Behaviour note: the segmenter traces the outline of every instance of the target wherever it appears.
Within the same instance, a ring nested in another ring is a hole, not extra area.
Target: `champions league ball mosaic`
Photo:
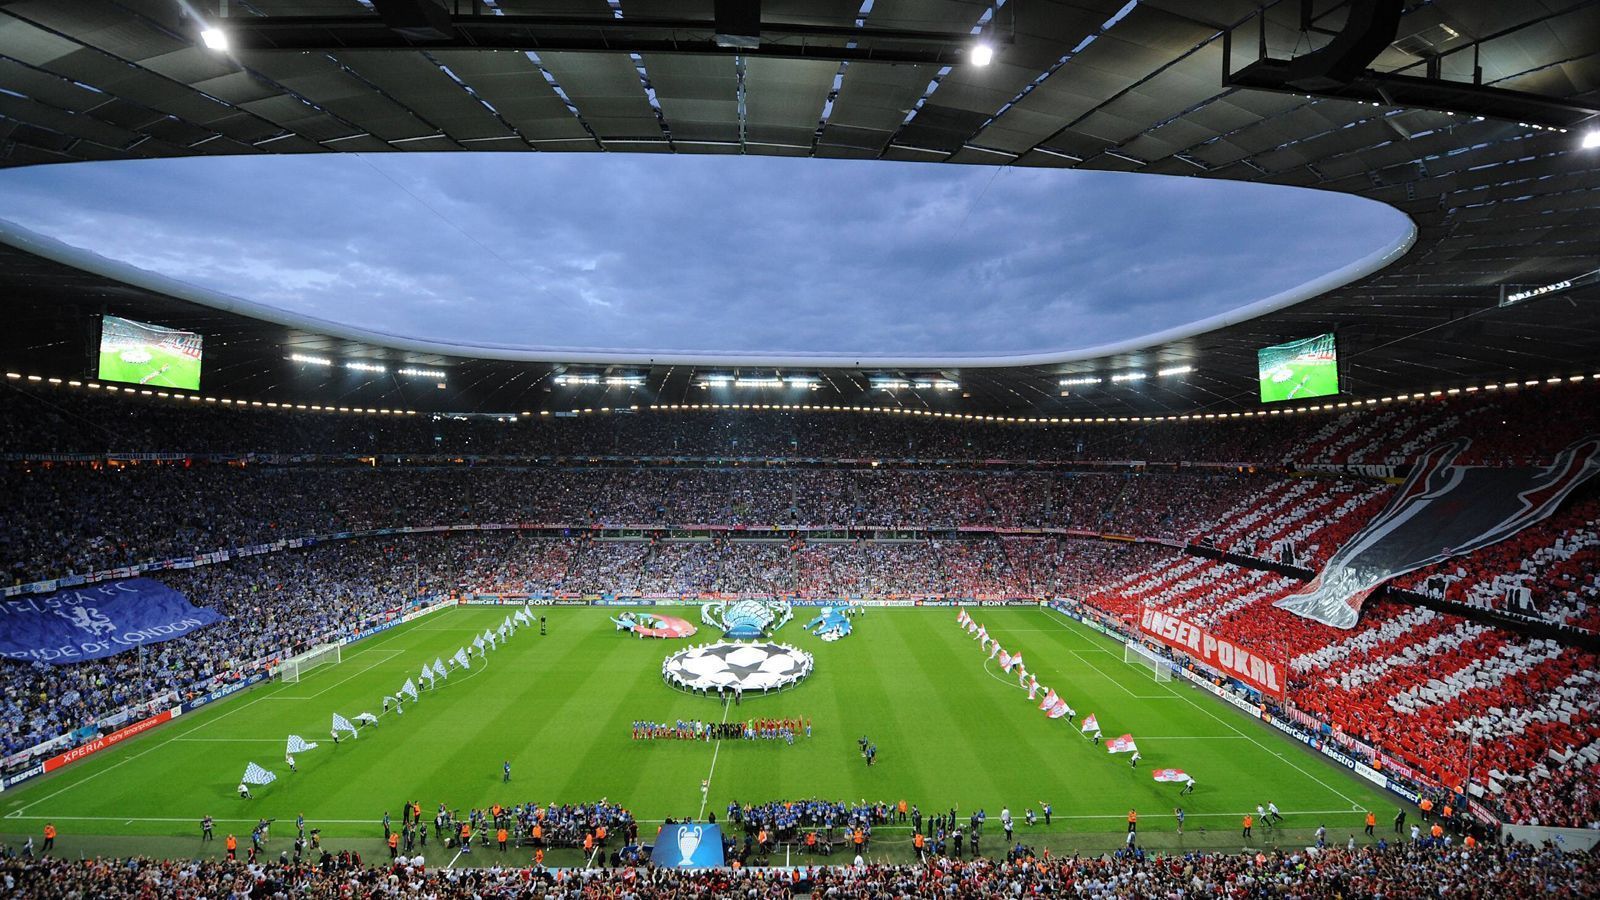
[[[771,643],[748,643],[718,642],[713,644],[688,648],[672,655],[663,662],[662,675],[669,685],[687,690],[704,691],[738,688],[746,692],[774,691],[797,683],[812,672],[813,656],[793,646]]]

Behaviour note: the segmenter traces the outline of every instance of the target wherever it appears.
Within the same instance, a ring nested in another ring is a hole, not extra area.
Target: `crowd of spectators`
[[[0,392],[0,453],[91,453],[146,451],[189,453],[557,455],[957,458],[1032,460],[1122,460],[1304,464],[1397,464],[1440,440],[1463,433],[1475,437],[1468,461],[1502,464],[1534,462],[1595,429],[1600,385],[1593,382],[1459,393],[1297,416],[1195,418],[1173,422],[1106,422],[1031,424],[856,412],[768,410],[632,410],[632,397],[582,405],[616,410],[570,417],[510,414],[437,414],[393,415],[305,411],[240,404],[196,403],[123,390],[116,393],[8,378]]]
[[[1129,474],[824,469],[819,470],[584,468],[539,468],[259,466],[138,466],[103,468],[28,468],[0,472],[0,494],[10,499],[8,528],[0,530],[0,567],[14,584],[309,535],[387,527],[495,523],[658,525],[917,527],[1059,527],[1185,540],[1204,530],[1216,516],[1272,482],[1235,475]]]
[[[247,675],[253,670],[393,615],[414,599],[445,594],[460,582],[495,569],[493,541],[412,536],[390,542],[330,543],[299,551],[270,554],[161,574],[161,581],[186,595],[197,606],[208,607],[230,617],[188,636],[95,660],[61,665],[0,660],[0,748],[8,755],[96,723],[121,710],[159,709]]]
[[[835,898],[839,900],[904,900],[937,897],[956,899],[1035,896],[1091,898],[1154,897],[1292,897],[1313,900],[1352,897],[1546,897],[1552,900],[1578,900],[1600,893],[1600,867],[1592,855],[1522,845],[1463,847],[1396,845],[1242,853],[1148,853],[1138,850],[1093,857],[1034,856],[1024,848],[999,859],[933,859],[921,864],[683,871],[636,866],[609,869],[555,870],[540,868],[440,868],[414,857],[387,865],[367,866],[326,852],[320,860],[301,863],[241,863],[134,858],[8,859],[0,863],[0,887],[9,895],[51,900],[88,897],[122,900],[149,897],[428,897],[434,900],[586,900],[590,898],[628,898],[632,900],[686,900],[690,898]]]

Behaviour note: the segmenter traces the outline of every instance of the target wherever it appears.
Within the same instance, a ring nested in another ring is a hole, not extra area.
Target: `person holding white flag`
[[[400,693],[406,695],[414,702],[419,699],[419,694],[416,685],[412,680],[408,678],[401,688]]]
[[[241,796],[247,799],[251,796],[247,785],[265,785],[276,781],[276,775],[253,762],[249,762],[240,782]]]
[[[343,731],[347,731],[351,734],[352,738],[357,738],[359,735],[356,727],[347,719],[338,713],[334,713],[332,719],[332,728],[337,743],[337,733]]]
[[[287,739],[286,753],[290,754],[308,751],[316,748],[318,744],[314,742],[308,742],[298,735],[290,734]]]

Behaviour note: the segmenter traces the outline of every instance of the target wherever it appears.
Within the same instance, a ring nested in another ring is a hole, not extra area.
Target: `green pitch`
[[[1260,398],[1265,402],[1312,398],[1337,394],[1339,390],[1337,366],[1335,360],[1317,360],[1299,358],[1288,360],[1270,369],[1263,369],[1260,373]]]
[[[988,809],[991,853],[999,849],[997,811],[1008,805],[1016,817],[1048,800],[1055,809],[1051,828],[1019,826],[1018,839],[1062,850],[1120,845],[1127,810],[1137,807],[1146,844],[1172,834],[1174,805],[1188,811],[1187,836],[1167,846],[1203,846],[1200,830],[1237,848],[1241,814],[1274,800],[1297,830],[1327,824],[1332,839],[1361,833],[1362,810],[1373,809],[1386,828],[1398,802],[1307,749],[1192,686],[1154,682],[1150,670],[1123,663],[1121,646],[1050,610],[973,609],[974,617],[1082,714],[1095,713],[1107,738],[1132,732],[1144,756],[1137,769],[1082,737],[1068,719],[1049,721],[955,623],[955,609],[868,610],[845,639],[825,644],[791,623],[778,636],[815,654],[815,673],[789,693],[746,699],[729,717],[809,716],[815,735],[788,747],[780,742],[634,742],[630,726],[635,719],[723,718],[717,701],[674,692],[659,677],[661,660],[686,642],[639,639],[617,632],[606,617],[618,610],[548,608],[549,635],[525,627],[469,672],[458,671],[407,709],[335,747],[328,739],[330,715],[381,711],[381,699],[437,656],[446,656],[504,618],[508,609],[463,608],[435,614],[346,648],[342,663],[313,669],[298,684],[271,684],[243,693],[0,796],[0,837],[39,833],[47,820],[61,828],[64,852],[200,853],[197,821],[207,813],[217,818],[219,835],[240,834],[262,816],[289,823],[301,812],[333,847],[356,846],[375,855],[386,809],[398,822],[402,800],[418,799],[429,819],[441,800],[458,809],[524,802],[621,801],[643,821],[724,812],[728,802],[810,797],[916,802],[924,811]],[[279,774],[248,802],[235,796],[239,776],[251,760]],[[1154,783],[1151,769],[1181,767],[1198,780],[1196,794],[1179,797],[1179,785]],[[299,773],[285,770],[285,737],[292,732],[322,745],[298,755]],[[866,768],[855,743],[865,733],[879,746],[878,764]],[[501,784],[501,762],[512,760],[513,782]],[[889,832],[874,847],[893,856]],[[1273,840],[1258,824],[1254,846]],[[496,853],[478,853],[475,864],[496,862]]]
[[[98,375],[99,379],[157,387],[177,388],[194,390],[199,387],[202,364],[201,359],[173,351],[156,344],[145,344],[132,347],[121,347],[113,349],[102,349],[99,359]]]

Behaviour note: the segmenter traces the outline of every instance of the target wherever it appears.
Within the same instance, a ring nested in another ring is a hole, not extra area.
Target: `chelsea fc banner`
[[[16,660],[61,664],[97,659],[142,646],[180,637],[227,618],[211,609],[194,607],[184,595],[153,579],[140,578],[84,586],[0,602],[0,656]]]

